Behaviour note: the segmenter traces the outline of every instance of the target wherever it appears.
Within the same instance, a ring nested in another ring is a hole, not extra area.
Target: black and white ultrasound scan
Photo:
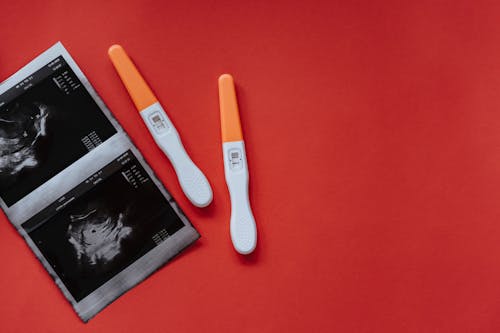
[[[60,56],[4,93],[0,98],[0,195],[6,204],[10,206],[107,139],[117,132],[62,57]]]
[[[0,84],[0,205],[6,214],[83,321],[88,321],[107,305],[158,269],[186,247],[198,239],[199,235],[171,196],[163,186],[62,45],[58,43]]]

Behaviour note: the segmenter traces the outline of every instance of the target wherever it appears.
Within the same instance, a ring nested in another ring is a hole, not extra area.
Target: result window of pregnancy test
[[[162,134],[168,132],[169,128],[168,124],[163,115],[158,111],[156,111],[149,116],[149,119],[152,124],[153,127],[156,134]]]

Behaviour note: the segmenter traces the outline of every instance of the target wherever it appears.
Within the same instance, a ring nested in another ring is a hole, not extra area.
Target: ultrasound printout
[[[175,201],[164,187],[63,46],[57,43],[5,81],[0,84],[0,206],[82,320],[86,322],[117,298],[152,274],[185,248],[198,239],[199,235]],[[39,300],[48,304],[51,300]]]

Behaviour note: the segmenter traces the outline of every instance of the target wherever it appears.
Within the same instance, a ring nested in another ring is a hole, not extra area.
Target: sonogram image
[[[66,63],[60,60],[61,65],[57,70],[43,71],[39,74],[35,73],[31,76],[33,84],[28,86],[19,84],[19,88],[14,87],[0,95],[0,197],[9,207],[46,182],[117,132],[95,101]]]
[[[77,301],[88,295],[119,272],[183,227],[184,224],[143,168],[131,153],[126,153],[128,162],[120,166],[108,176],[98,180],[96,185],[91,185],[90,189],[77,195],[79,187],[88,188],[89,180],[85,181],[65,196],[67,203],[61,208],[54,207],[52,212],[39,221],[30,222],[24,225],[28,233],[45,258]],[[106,167],[96,174],[107,174]],[[91,177],[93,182],[97,179]]]
[[[67,230],[68,241],[73,245],[77,260],[81,264],[95,265],[99,263],[105,264],[117,256],[121,251],[121,244],[122,240],[130,236],[132,232],[132,227],[124,225],[128,215],[125,211],[113,213],[107,211],[106,207],[97,204],[95,208],[89,208],[79,214],[74,215],[70,215],[70,223]]]
[[[33,102],[28,104],[15,103],[12,107],[5,110],[0,115],[0,173],[12,176],[15,176],[25,169],[29,169],[35,167],[40,164],[40,148],[47,135],[47,125],[51,110],[46,104],[38,102]]]

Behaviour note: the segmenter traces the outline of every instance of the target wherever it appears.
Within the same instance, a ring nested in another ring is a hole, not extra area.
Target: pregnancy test
[[[212,190],[208,181],[204,175],[200,170],[193,162],[187,153],[182,143],[178,132],[155,96],[123,48],[119,45],[114,45],[109,48],[108,53],[113,64],[140,114],[156,143],[165,154],[173,165],[182,189],[187,198],[197,207],[206,207],[211,203],[213,196]]]
[[[249,254],[255,249],[257,241],[257,233],[255,221],[250,205],[248,189],[249,175],[245,150],[234,84],[232,76],[227,73],[219,77],[219,93],[221,124],[222,143],[224,164],[225,177],[230,196],[231,204],[230,232],[233,245],[236,251],[241,254]]]

